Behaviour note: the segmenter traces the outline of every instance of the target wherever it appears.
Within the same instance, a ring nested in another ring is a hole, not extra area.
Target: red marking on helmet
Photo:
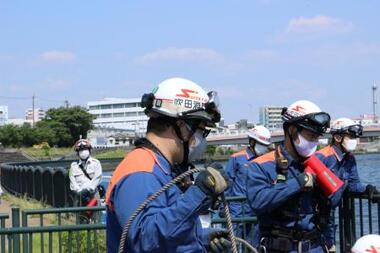
[[[183,94],[176,94],[176,96],[181,97],[188,98],[190,97],[190,93],[194,94],[198,94],[197,92],[192,90],[186,89],[181,89],[182,93]]]
[[[304,108],[301,106],[297,105],[291,109],[295,110],[294,111],[300,112],[304,111]]]
[[[380,247],[376,247],[378,248],[376,250],[375,246],[371,245],[370,248],[369,248],[365,250],[366,252],[375,253],[380,253]]]
[[[259,139],[266,141],[269,139],[263,136],[259,136]]]

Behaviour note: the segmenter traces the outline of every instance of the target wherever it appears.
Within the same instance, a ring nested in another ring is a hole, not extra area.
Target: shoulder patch
[[[274,161],[275,159],[275,151],[270,151],[272,152],[267,153],[252,160],[250,163],[263,163],[271,161]]]

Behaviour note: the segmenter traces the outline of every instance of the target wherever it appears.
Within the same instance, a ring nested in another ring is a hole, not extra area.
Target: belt
[[[309,240],[297,241],[293,241],[287,238],[286,238],[285,238],[263,237],[261,240],[260,245],[264,247],[265,247],[266,251],[269,252],[287,252],[296,250],[299,252],[308,252],[312,249],[319,247],[321,242],[320,239]]]
[[[272,237],[279,238],[277,237],[290,239],[292,241],[317,240],[316,239],[320,240],[321,234],[319,230],[315,229],[309,231],[303,230],[290,229],[279,227],[260,227],[260,232],[263,237]]]

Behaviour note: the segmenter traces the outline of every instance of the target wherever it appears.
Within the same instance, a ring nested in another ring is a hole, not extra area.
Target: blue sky
[[[104,97],[137,97],[148,91],[165,78],[176,76],[188,78],[209,89],[218,90],[222,101],[222,113],[227,123],[243,118],[258,121],[258,107],[265,105],[288,105],[298,99],[308,99],[316,103],[324,110],[330,112],[333,118],[344,116],[354,117],[372,111],[371,98],[371,86],[376,79],[380,82],[380,1],[276,0],[200,1],[115,1],[41,1],[0,0],[0,104],[8,104],[10,117],[22,117],[26,108],[31,107],[31,95],[37,95],[36,105],[45,109],[62,104],[66,98],[72,104],[85,105],[87,101],[100,99]]]

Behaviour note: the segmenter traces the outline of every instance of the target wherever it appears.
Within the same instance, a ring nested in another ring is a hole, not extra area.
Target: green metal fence
[[[23,210],[21,213],[19,208],[15,207],[12,210],[12,226],[8,228],[5,227],[5,220],[9,218],[9,214],[0,214],[0,221],[1,225],[0,232],[0,253],[12,253],[41,252],[58,253],[67,252],[71,253],[88,252],[93,252],[100,253],[106,251],[105,243],[105,224],[102,224],[99,219],[100,215],[95,214],[105,210],[105,207],[96,207],[60,208],[29,210]],[[80,219],[78,217],[85,212],[94,212],[93,217],[88,224],[79,224]],[[46,215],[54,216],[55,220],[46,224]],[[38,223],[33,225],[30,221],[33,217],[36,221],[35,215],[38,217]]]
[[[70,164],[75,160],[62,160],[58,161],[43,161],[33,162],[11,163],[2,163],[0,166],[0,176],[1,185],[6,191],[16,196],[24,196],[38,200],[54,207],[65,207],[74,206],[74,199],[75,197],[70,190],[70,187],[68,171]],[[121,160],[122,159],[100,159],[104,171],[105,170],[114,170]]]

